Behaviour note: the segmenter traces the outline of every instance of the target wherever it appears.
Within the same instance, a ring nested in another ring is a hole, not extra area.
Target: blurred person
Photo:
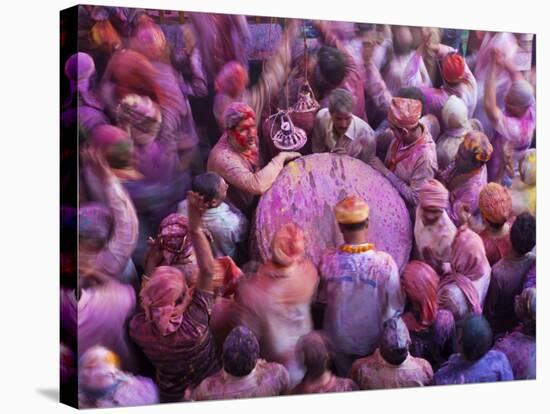
[[[206,228],[212,236],[212,246],[214,257],[229,256],[236,260],[238,259],[239,253],[243,250],[242,246],[248,237],[249,223],[245,216],[238,210],[226,202],[228,185],[222,177],[216,173],[212,172],[207,172],[193,178],[192,185],[192,190],[202,196],[209,207],[204,214],[203,219]],[[178,204],[178,213],[187,215],[187,199]]]
[[[489,288],[485,305],[484,313],[495,333],[500,333],[508,331],[514,328],[518,322],[514,314],[514,298],[521,293],[527,273],[535,263],[535,255],[530,251],[536,246],[536,219],[527,213],[522,213],[515,221],[510,231],[511,249],[508,254],[501,259],[493,266]]]
[[[260,358],[260,346],[252,331],[245,326],[238,326],[233,329],[226,338],[223,346],[222,355],[223,368],[215,374],[206,378],[195,388],[186,390],[186,400],[198,401],[211,400],[261,397],[277,396],[286,393],[289,388],[289,376],[284,366],[276,362],[268,362]]]
[[[492,141],[495,151],[494,155],[488,165],[488,180],[500,183],[505,179],[510,180],[516,176],[519,162],[525,155],[532,142],[536,125],[535,99],[533,87],[524,79],[520,72],[514,70],[510,63],[505,61],[503,55],[495,50],[491,55],[491,59],[484,99],[485,112],[495,132]],[[504,107],[499,107],[497,103],[496,90],[496,73],[495,68],[497,64],[504,67],[509,74],[513,81],[506,93],[504,100]]]
[[[313,330],[313,323],[310,309],[319,281],[317,269],[305,253],[305,240],[303,231],[293,222],[284,225],[275,232],[271,245],[271,260],[261,265],[254,276],[241,282],[238,287],[236,300],[241,308],[242,316],[255,332],[261,347],[261,355],[268,360],[283,363],[289,374],[291,388],[299,383],[304,374],[303,367],[299,366],[296,354],[296,344],[301,337]]]
[[[487,257],[490,265],[493,266],[500,259],[508,255],[512,247],[510,239],[510,234],[511,222],[515,218],[511,217],[512,211],[512,200],[508,190],[499,184],[492,182],[484,187],[480,193],[479,198],[479,208],[481,216],[486,226],[484,230],[479,234],[483,241]]]
[[[493,334],[489,325],[482,315],[469,315],[457,324],[457,344],[459,352],[452,355],[447,362],[434,375],[434,385],[478,383],[505,381],[510,381],[514,379],[513,373],[509,362],[505,354],[500,351],[492,350]]]
[[[385,321],[379,345],[374,354],[357,360],[353,364],[350,375],[357,383],[362,390],[373,389],[405,388],[410,387],[431,385],[433,372],[429,362],[424,359],[414,357],[408,352],[411,341],[407,327],[401,318],[393,318]]]
[[[457,226],[466,222],[468,215],[476,214],[479,209],[479,194],[484,186],[487,184],[487,169],[486,165],[493,153],[493,148],[486,135],[478,131],[471,131],[465,135],[463,142],[460,145],[454,160],[449,164],[447,168],[439,173],[437,178],[446,186],[450,194],[450,198],[449,217]]]
[[[324,108],[318,111],[315,118],[312,140],[312,148],[314,153],[323,152],[335,152],[339,154],[345,154],[362,160],[368,163],[372,157],[376,157],[376,143],[373,130],[366,122],[352,113],[354,101],[353,95],[347,89],[337,88],[332,91],[330,95],[328,108]]]
[[[100,202],[82,204],[79,209],[79,274],[84,276],[98,272],[125,283],[137,284],[137,275],[131,257],[138,239],[138,221],[135,209],[127,193],[123,188],[119,180],[110,168],[102,154],[93,149],[86,149],[81,153],[83,165],[91,170],[91,174],[97,179],[97,188],[102,190]]]
[[[536,151],[534,148],[528,150],[519,164],[519,176],[515,177],[509,190],[512,198],[512,214],[516,216],[524,212],[527,212],[536,217]]]
[[[298,340],[296,352],[299,360],[303,365],[305,370],[305,374],[303,380],[292,390],[292,394],[307,394],[337,392],[355,391],[359,389],[357,385],[354,381],[348,378],[338,377],[330,371],[330,367],[332,360],[332,353],[330,348],[328,339],[318,331],[312,331]]]
[[[463,101],[455,95],[450,95],[442,109],[442,118],[444,130],[440,137],[436,141],[438,164],[439,171],[442,171],[453,161],[460,145],[463,141],[466,134],[473,130],[481,130],[481,126],[478,121],[468,118],[467,108]]]
[[[99,344],[88,349],[80,358],[78,372],[79,376],[78,403],[78,408],[102,408],[132,406],[155,404],[159,402],[157,387],[150,378],[135,376],[121,370],[119,358],[114,352]]]
[[[370,165],[386,177],[392,184],[403,198],[410,212],[414,212],[418,203],[418,191],[425,182],[433,177],[437,169],[437,161],[435,145],[430,134],[426,128],[420,121],[422,110],[422,103],[415,99],[393,98],[388,115],[388,120],[394,136],[383,164],[378,158],[373,158]]]
[[[451,246],[456,234],[456,227],[449,217],[447,213],[449,206],[449,192],[442,183],[434,179],[429,179],[420,188],[418,192],[419,203],[416,209],[416,217],[414,223],[414,239],[419,259],[425,262],[433,268],[437,273],[442,274],[447,270],[450,262],[451,254]]]
[[[213,280],[215,272],[215,264],[208,240],[202,228],[202,215],[206,209],[204,201],[191,191],[188,196],[189,204],[189,232],[193,247],[197,255],[199,274],[195,289],[189,288],[182,273],[174,267],[166,266],[157,267],[143,285],[140,294],[141,310],[130,322],[130,336],[141,348],[156,369],[156,382],[160,390],[160,398],[162,402],[182,401],[186,387],[199,385],[201,381],[219,370],[220,365],[209,324],[214,300],[214,289]]]
[[[536,379],[536,288],[528,288],[515,298],[514,307],[516,316],[521,324],[512,332],[497,340],[493,348],[504,353],[507,357],[510,363],[514,376],[514,380],[532,379]]]
[[[359,196],[348,196],[337,203],[333,210],[345,243],[337,249],[327,251],[323,255],[319,266],[321,278],[318,301],[326,306],[324,317],[324,329],[334,346],[336,371],[338,375],[346,375],[353,361],[359,357],[369,355],[374,352],[381,334],[384,321],[402,312],[405,299],[400,285],[398,268],[392,257],[387,253],[376,249],[367,239],[369,207]]]
[[[110,123],[103,111],[103,105],[101,101],[94,91],[95,83],[96,70],[93,58],[88,53],[78,52],[68,58],[65,64],[64,71],[66,76],[69,80],[70,84],[69,96],[63,104],[61,118],[62,125],[66,128],[76,123],[78,124],[80,133],[84,134],[84,139],[95,126]]]
[[[491,268],[487,260],[482,240],[478,235],[467,227],[463,226],[458,230],[452,245],[451,262],[451,271],[441,277],[438,295],[439,307],[448,310],[453,314],[455,321],[459,321],[470,313],[481,314],[487,294],[491,277]]]
[[[301,155],[296,152],[281,152],[262,168],[262,160],[258,150],[258,141],[256,125],[256,114],[252,108],[244,103],[234,102],[227,107],[224,116],[225,132],[210,153],[207,167],[208,171],[218,173],[229,185],[227,194],[230,202],[248,217],[252,215],[256,201],[256,196],[265,193],[271,186],[283,168],[286,161],[293,160]]]
[[[438,369],[448,358],[452,354],[455,325],[455,321],[451,312],[440,308],[438,303],[439,275],[427,264],[417,260],[413,260],[408,263],[403,271],[401,282],[409,304],[402,317],[409,331],[411,339],[409,351],[412,356],[425,359],[430,363],[434,370]]]
[[[213,111],[221,131],[225,129],[225,111],[233,102],[241,102],[249,105],[257,116],[255,125],[257,129],[260,124],[260,119],[265,107],[269,104],[270,97],[275,97],[282,88],[290,70],[291,52],[291,44],[297,33],[297,21],[291,20],[287,25],[279,43],[265,63],[257,83],[247,88],[249,81],[247,70],[243,64],[235,61],[227,62],[216,76],[215,85],[217,92],[214,102]]]

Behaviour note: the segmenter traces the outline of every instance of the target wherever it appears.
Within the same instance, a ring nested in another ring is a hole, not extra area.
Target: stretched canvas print
[[[536,263],[535,36],[531,34],[144,9],[79,5],[60,12],[61,158],[61,402],[80,408],[146,405],[162,403],[536,379]]]

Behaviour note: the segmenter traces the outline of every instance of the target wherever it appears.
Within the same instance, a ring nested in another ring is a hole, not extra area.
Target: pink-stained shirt
[[[199,401],[244,398],[264,397],[277,396],[287,392],[289,389],[289,376],[287,371],[283,365],[273,362],[268,362],[264,360],[258,360],[256,365],[252,372],[243,377],[237,377],[230,374],[222,369],[215,374],[203,380],[197,388],[186,391],[186,400]]]
[[[384,360],[378,348],[372,355],[357,360],[352,364],[351,376],[362,390],[400,388],[413,387],[430,385],[433,377],[433,373],[432,368],[427,360],[420,358],[416,358],[409,354],[403,363],[399,365],[393,365]]]
[[[321,393],[342,392],[355,391],[360,389],[352,379],[339,377],[329,372],[328,380],[319,383],[319,381],[313,381],[304,379],[301,383],[292,390],[292,394],[314,394]]]
[[[245,212],[253,205],[255,195],[260,195],[267,191],[271,186],[284,166],[281,158],[276,157],[271,160],[264,168],[256,170],[249,161],[244,158],[229,145],[226,134],[225,133],[211,151],[208,160],[207,167],[208,171],[215,172],[222,176],[229,185],[228,192],[228,199],[241,211]]]
[[[422,137],[414,143],[405,146],[401,145],[401,141],[394,137],[386,155],[385,165],[388,166],[394,149],[397,148],[396,155],[397,160],[401,159],[396,165],[395,170],[387,175],[386,177],[398,191],[405,201],[408,207],[414,209],[418,203],[418,191],[427,180],[433,178],[438,169],[437,164],[436,146],[428,130],[421,124],[424,131]]]
[[[487,184],[487,169],[485,165],[478,169],[467,174],[457,174],[454,160],[453,161],[440,175],[440,179],[446,186],[450,194],[450,206],[448,212],[451,219],[455,224],[459,224],[459,216],[460,210],[463,205],[467,206],[471,214],[476,214],[479,209],[479,194],[484,186]]]
[[[336,352],[345,354],[368,355],[375,350],[382,330],[383,323],[388,319],[402,312],[405,302],[405,298],[400,285],[398,269],[392,257],[385,252],[373,250],[360,253],[349,253],[338,250],[330,250],[323,255],[320,266],[321,282],[319,292],[319,301],[326,304],[324,327],[332,341]]]
[[[404,87],[410,87],[431,86],[431,81],[422,57],[415,51],[413,50],[408,53],[401,55],[395,55],[388,63],[383,73],[383,77],[389,91],[392,95],[396,95],[399,90]]]

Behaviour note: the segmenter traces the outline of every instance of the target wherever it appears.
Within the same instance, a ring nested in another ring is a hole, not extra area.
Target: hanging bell
[[[316,100],[313,92],[307,80],[301,87],[299,92],[297,101],[293,108],[295,112],[302,113],[311,112],[315,112],[319,109],[320,105]]]
[[[276,148],[286,151],[296,151],[302,148],[307,143],[307,136],[304,130],[294,126],[293,122],[286,112],[281,111],[275,116],[280,118],[280,129],[275,134],[271,133],[271,138]]]

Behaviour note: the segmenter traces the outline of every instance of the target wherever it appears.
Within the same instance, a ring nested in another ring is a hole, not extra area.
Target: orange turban
[[[465,67],[465,63],[463,57],[456,53],[451,53],[444,58],[442,64],[442,75],[446,82],[451,83],[456,83],[460,81],[464,73]]]
[[[363,199],[357,196],[349,196],[338,202],[334,209],[337,222],[341,224],[351,224],[360,223],[368,219],[369,213],[369,207]]]
[[[422,105],[421,101],[415,99],[399,98],[393,98],[390,107],[388,114],[388,121],[395,126],[410,129],[418,125],[422,112]]]
[[[512,210],[512,200],[508,190],[499,184],[492,182],[485,186],[480,193],[479,198],[479,206],[481,214],[485,219],[491,223],[498,225],[504,224],[510,217]]]

